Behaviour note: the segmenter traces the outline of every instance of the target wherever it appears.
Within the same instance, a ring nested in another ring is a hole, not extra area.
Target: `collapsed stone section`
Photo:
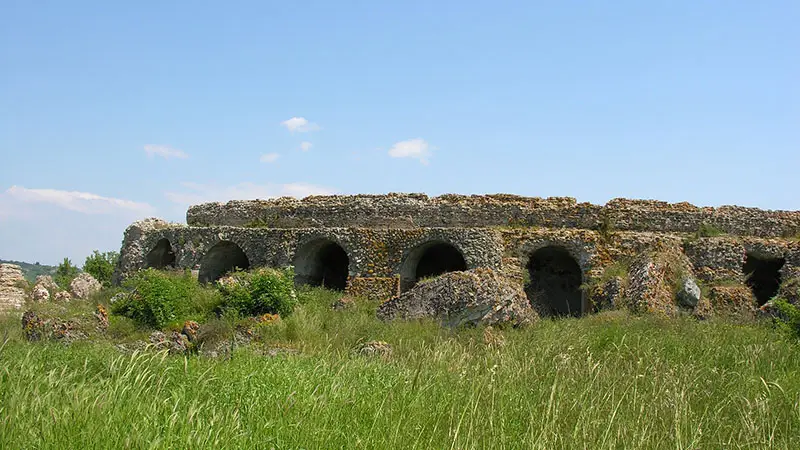
[[[538,318],[526,298],[520,286],[511,282],[505,277],[490,269],[481,269],[447,273],[435,279],[419,283],[412,289],[381,304],[376,314],[382,320],[434,318],[444,326],[452,328],[481,324],[486,325],[504,324],[511,325],[522,325],[534,322]]]
[[[26,284],[22,270],[19,266],[13,264],[3,263],[0,266],[0,313],[20,308],[24,305],[26,294],[23,288]]]
[[[403,292],[411,288],[421,279],[433,277],[450,272],[467,270],[467,264],[461,252],[451,243],[439,241],[431,241],[420,245],[411,250],[403,263],[400,273],[400,288]]]

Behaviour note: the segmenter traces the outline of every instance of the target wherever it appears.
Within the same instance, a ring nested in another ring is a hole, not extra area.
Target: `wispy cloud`
[[[146,203],[103,196],[91,193],[75,191],[68,191],[52,189],[31,189],[14,185],[5,191],[4,196],[19,204],[47,204],[68,210],[88,214],[120,214],[151,215],[155,212],[155,208]]]
[[[305,141],[300,143],[300,149],[304,152],[308,151],[309,150],[313,147],[313,144],[311,142]]]
[[[388,152],[391,157],[396,158],[413,158],[418,160],[423,164],[428,165],[430,154],[430,146],[424,139],[418,138],[395,143]]]
[[[182,205],[190,205],[207,202],[223,202],[231,200],[260,199],[267,199],[285,196],[301,198],[311,195],[329,195],[335,193],[333,189],[306,183],[268,184],[258,184],[246,182],[230,186],[221,186],[197,183],[186,182],[181,184],[184,189],[179,192],[165,192],[166,198],[172,202]]]
[[[151,157],[158,156],[167,159],[175,158],[178,159],[184,159],[188,158],[188,154],[181,150],[172,148],[168,146],[162,145],[148,144],[144,146],[144,150],[149,158],[153,158]]]
[[[293,117],[280,123],[281,125],[288,129],[292,133],[296,132],[303,133],[307,132],[316,131],[320,129],[319,125],[315,123],[309,122],[306,118],[300,117]]]
[[[277,153],[266,153],[268,154],[263,154],[260,158],[260,162],[262,163],[266,163],[268,164],[276,162],[280,157],[281,156]]]

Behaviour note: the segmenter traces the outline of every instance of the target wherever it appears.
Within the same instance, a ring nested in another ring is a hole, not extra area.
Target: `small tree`
[[[112,279],[113,272],[119,258],[119,253],[112,251],[102,253],[95,249],[92,254],[93,255],[88,256],[83,266],[83,271],[89,273],[105,287],[111,287]]]
[[[71,282],[80,272],[78,268],[72,264],[69,258],[64,258],[63,262],[57,267],[54,277],[56,284],[63,289],[68,290]]]

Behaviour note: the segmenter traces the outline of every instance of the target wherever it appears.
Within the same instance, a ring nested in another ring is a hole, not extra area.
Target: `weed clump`
[[[772,300],[772,305],[776,312],[774,319],[775,326],[786,333],[793,338],[800,339],[800,309],[795,305],[790,303],[785,299],[777,297]]]
[[[607,215],[603,215],[601,219],[596,228],[601,238],[604,242],[610,242],[613,238],[616,231],[616,225],[612,217]]]
[[[113,251],[101,253],[97,250],[94,250],[92,255],[87,257],[83,267],[84,271],[90,274],[106,288],[112,287],[112,277],[114,269],[119,259],[119,253]]]
[[[294,273],[292,268],[282,270],[270,269],[261,269],[250,272],[237,271],[233,273],[228,277],[222,279],[217,283],[223,299],[219,310],[235,310],[241,317],[260,316],[267,314],[277,314],[283,317],[289,317],[297,304],[297,296],[294,289]]]
[[[74,266],[69,258],[65,258],[57,268],[53,277],[54,281],[60,288],[68,291],[70,287],[70,283],[75,279],[80,272],[80,268]]]
[[[219,306],[221,298],[216,289],[200,286],[189,271],[178,273],[163,272],[150,268],[139,272],[124,283],[124,287],[130,289],[131,293],[125,296],[112,305],[112,313],[133,319],[137,325],[161,329],[170,324],[187,320],[203,319]]]
[[[698,226],[698,230],[694,233],[696,238],[721,236],[726,234],[724,231],[713,224],[707,222],[703,222]]]

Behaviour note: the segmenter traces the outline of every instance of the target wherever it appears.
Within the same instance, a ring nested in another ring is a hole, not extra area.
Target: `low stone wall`
[[[225,203],[210,203],[193,206],[187,211],[187,224],[194,226],[224,226],[280,228],[330,228],[345,227],[368,228],[464,228],[510,226],[592,229],[612,228],[617,230],[686,233],[695,232],[705,223],[730,235],[765,237],[792,237],[800,234],[800,211],[772,211],[732,206],[724,206],[719,208],[699,207],[686,203],[672,204],[660,201],[615,199],[603,206],[577,202],[574,198],[534,198],[506,195],[447,195],[431,198],[422,194],[390,194],[386,195],[314,196],[300,200],[289,198],[270,200],[236,201]]]
[[[26,295],[25,291],[23,287],[27,285],[20,267],[14,264],[2,263],[0,266],[0,313],[16,310],[20,309],[25,303]]]
[[[148,264],[147,257],[163,238],[167,240],[175,257],[174,267],[200,269],[207,254],[219,242],[232,242],[244,252],[251,267],[261,266],[284,267],[297,264],[296,256],[305,246],[318,241],[328,241],[339,245],[349,257],[348,278],[381,277],[392,277],[400,274],[410,254],[415,249],[428,243],[445,243],[453,246],[463,255],[467,268],[487,267],[500,268],[503,246],[498,231],[490,229],[383,229],[338,228],[282,229],[222,227],[192,227],[151,220],[134,223],[125,233],[119,262],[114,278],[119,283],[130,274],[153,264]]]
[[[800,212],[768,211],[738,207],[700,208],[690,204],[618,199],[601,206],[577,202],[571,198],[530,198],[506,195],[464,196],[448,195],[432,198],[416,194],[393,194],[382,196],[336,196],[204,204],[192,207],[187,215],[189,225],[173,224],[154,219],[134,223],[126,231],[115,278],[118,283],[136,271],[148,267],[173,267],[196,270],[201,281],[209,281],[234,268],[295,266],[296,282],[346,290],[349,294],[383,301],[411,289],[419,280],[445,272],[487,268],[525,287],[529,299],[564,297],[570,299],[551,313],[582,314],[618,301],[626,278],[610,271],[630,270],[643,279],[658,273],[652,255],[666,250],[682,261],[683,271],[715,294],[715,305],[726,308],[735,300],[739,311],[753,311],[776,289],[788,299],[799,296],[783,282],[800,278]],[[661,284],[653,284],[662,290],[660,311],[674,311]],[[752,296],[742,294],[751,288]],[[698,316],[709,316],[705,309]]]

